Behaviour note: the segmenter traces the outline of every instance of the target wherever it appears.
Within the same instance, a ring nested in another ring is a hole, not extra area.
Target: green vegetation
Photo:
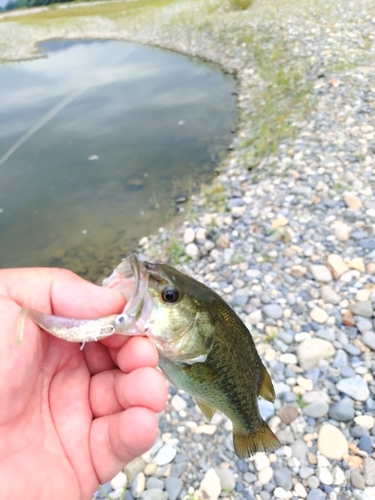
[[[229,0],[230,7],[235,10],[245,10],[249,8],[252,4],[253,2],[253,0]]]
[[[68,8],[58,8],[58,4],[51,6],[50,9],[33,13],[29,12],[25,15],[17,16],[17,22],[29,25],[37,24],[39,25],[48,24],[52,21],[57,21],[69,22],[74,21],[75,18],[93,16],[100,16],[118,20],[125,16],[128,17],[142,12],[148,9],[159,8],[170,4],[173,0],[132,0],[128,1],[109,1],[104,3],[92,1],[84,4],[74,5],[73,1]],[[10,21],[14,22],[14,18],[5,18],[4,21]]]

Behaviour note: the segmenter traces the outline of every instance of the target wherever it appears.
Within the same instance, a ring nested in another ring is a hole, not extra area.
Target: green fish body
[[[217,293],[205,285],[164,264],[146,264],[146,270],[149,265],[149,289],[153,287],[154,310],[150,322],[150,339],[160,334],[164,340],[176,332],[176,338],[182,339],[182,331],[186,340],[178,342],[179,350],[173,353],[163,350],[163,345],[157,345],[160,354],[159,364],[166,377],[177,387],[192,395],[209,422],[217,410],[221,411],[233,422],[233,441],[236,454],[241,458],[249,457],[258,451],[272,451],[280,447],[280,443],[260,414],[257,399],[259,395],[273,403],[275,395],[271,379],[258,354],[250,332],[239,317]],[[165,289],[170,294],[165,301]]]

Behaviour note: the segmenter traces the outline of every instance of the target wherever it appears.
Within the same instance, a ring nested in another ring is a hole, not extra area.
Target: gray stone
[[[316,281],[325,283],[333,281],[332,280],[332,275],[328,267],[324,265],[311,265],[310,267],[310,271],[313,276],[313,279]]]
[[[350,305],[350,310],[351,310],[353,314],[367,318],[371,318],[373,313],[373,309],[372,304],[370,300],[365,300],[367,301],[354,302],[354,303]]]
[[[326,329],[321,329],[317,331],[316,330],[315,335],[316,337],[332,342],[335,340],[335,336],[333,332],[333,331]]]
[[[305,463],[307,458],[307,453],[309,449],[305,442],[301,439],[298,439],[291,443],[292,455],[293,456],[298,459],[301,463]]]
[[[292,488],[292,475],[291,471],[287,468],[286,467],[282,467],[280,468],[275,470],[274,473],[274,478],[277,485],[287,491],[290,491]]]
[[[320,483],[319,479],[314,475],[313,475],[307,478],[307,484],[308,486],[311,490],[316,489],[319,487]]]
[[[372,437],[365,435],[360,438],[358,446],[360,450],[364,451],[370,454],[372,453],[374,449]]]
[[[268,304],[264,306],[263,305],[262,309],[265,315],[270,318],[276,320],[282,318],[283,314],[283,310],[282,309],[279,305],[275,304]]]
[[[154,488],[144,491],[141,496],[141,500],[168,500],[168,493],[159,489]]]
[[[362,339],[363,343],[369,347],[371,349],[375,351],[375,332],[371,331],[366,331],[366,332],[362,334]]]
[[[311,489],[306,498],[306,500],[323,500],[327,498],[327,495],[322,490],[318,489]],[[318,481],[319,483],[319,480]]]
[[[278,431],[277,436],[281,444],[286,445],[284,444],[289,444],[293,443],[294,439],[293,433],[289,430],[287,429],[283,429]]]
[[[367,486],[374,486],[375,484],[375,460],[371,458],[365,458],[364,461],[364,479]]]
[[[155,458],[155,462],[160,466],[170,463],[174,458],[176,454],[176,449],[169,445],[164,445],[158,452]]]
[[[356,488],[363,490],[365,486],[365,481],[363,475],[360,473],[358,469],[352,469],[350,474],[350,478],[352,485]]]
[[[163,490],[164,488],[164,481],[158,478],[154,477],[148,477],[146,481],[146,487],[147,489],[151,489],[155,488]]]
[[[343,399],[336,403],[332,405],[329,409],[329,417],[337,421],[342,422],[350,421],[354,419],[355,413],[352,400],[347,398],[343,398]]]
[[[165,488],[169,496],[169,500],[176,500],[179,496],[183,486],[183,482],[181,479],[174,477],[168,477],[165,482]]]
[[[350,366],[344,366],[340,368],[340,373],[342,377],[347,378],[354,377],[356,373],[355,372]]]
[[[332,365],[335,367],[343,367],[347,365],[348,363],[348,357],[347,353],[343,350],[342,349],[338,349],[333,360]]]
[[[317,338],[311,338],[305,340],[298,345],[297,350],[297,355],[299,364],[305,371],[317,365],[320,360],[329,358],[335,354],[335,350],[331,343],[325,340]]]
[[[336,385],[337,390],[346,394],[350,397],[356,400],[361,401],[366,401],[370,395],[370,392],[366,381],[360,376],[356,375],[355,377],[347,378],[340,380]]]
[[[351,435],[355,438],[360,438],[363,436],[369,436],[369,430],[364,427],[360,425],[355,425],[357,426],[352,427],[350,431]]]
[[[351,343],[347,343],[343,345],[343,350],[352,356],[356,356],[360,355],[361,351]]]
[[[369,319],[365,318],[360,318],[356,321],[356,325],[358,329],[361,333],[372,330],[372,323]]]
[[[329,409],[329,405],[325,402],[315,402],[317,403],[312,403],[308,405],[303,408],[303,413],[309,417],[318,418],[320,418],[324,416],[328,413]]]
[[[305,467],[301,467],[299,471],[299,474],[302,479],[306,479],[312,475],[314,474],[314,469],[311,467],[303,466]]]
[[[269,402],[269,401],[263,399],[259,399],[258,404],[259,410],[261,415],[264,420],[267,420],[271,418],[275,413],[275,408],[274,404]]]
[[[174,477],[179,477],[182,473],[187,467],[187,462],[185,461],[180,461],[182,462],[174,463],[172,467],[171,473],[170,475]]]

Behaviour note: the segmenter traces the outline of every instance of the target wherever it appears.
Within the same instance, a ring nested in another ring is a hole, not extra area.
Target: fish
[[[120,264],[104,282],[103,286],[121,291],[128,301],[122,314],[94,320],[71,320],[41,313],[37,323],[48,332],[66,340],[81,342],[96,340],[117,333],[125,335],[146,335],[156,346],[159,356],[159,367],[169,381],[178,388],[192,395],[207,421],[210,422],[217,410],[225,414],[233,423],[233,443],[235,452],[239,458],[247,458],[259,451],[274,451],[280,447],[280,442],[260,414],[258,404],[258,395],[274,403],[275,393],[271,379],[256,349],[251,333],[233,309],[211,288],[167,264],[141,260],[133,253]],[[33,320],[36,315],[27,311],[27,315]],[[71,332],[62,338],[62,330]]]
[[[153,307],[146,325],[146,334],[155,344],[159,353],[159,366],[166,377],[172,384],[193,396],[207,421],[210,422],[218,409],[225,414],[233,423],[233,441],[235,452],[239,458],[247,458],[259,451],[274,451],[282,445],[259,413],[258,395],[274,403],[275,393],[271,379],[257,351],[250,332],[238,315],[217,293],[207,286],[166,264],[144,262],[149,281],[148,288],[153,300]]]

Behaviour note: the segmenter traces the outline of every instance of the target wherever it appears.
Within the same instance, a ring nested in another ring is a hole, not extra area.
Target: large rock
[[[370,397],[370,392],[366,381],[360,376],[356,374],[356,376],[348,378],[341,379],[336,385],[337,390],[347,395],[355,400],[361,401],[365,401]]]
[[[331,343],[327,341],[322,339],[317,339],[311,338],[307,339],[300,343],[297,349],[297,355],[299,364],[305,371],[316,366],[320,360],[329,358],[334,355],[335,351]]]
[[[348,453],[348,444],[347,440],[342,432],[336,427],[330,424],[324,424],[320,429],[318,435],[318,449],[320,453],[324,456],[329,459],[333,459],[342,460],[343,456]]]

